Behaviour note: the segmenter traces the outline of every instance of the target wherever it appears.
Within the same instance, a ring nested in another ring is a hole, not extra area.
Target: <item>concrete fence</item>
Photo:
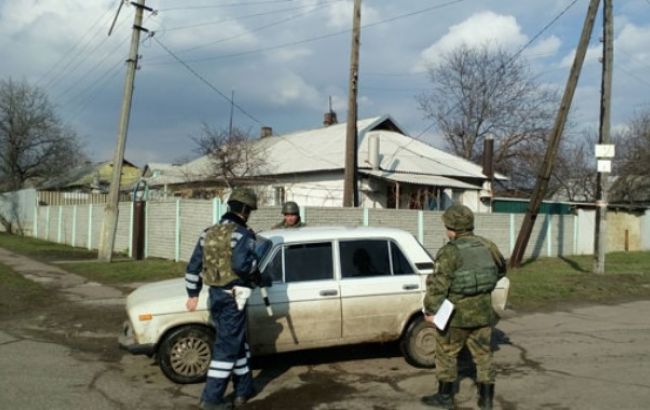
[[[217,221],[226,210],[226,206],[219,199],[209,200],[176,199],[165,201],[148,201],[145,212],[144,247],[145,257],[156,257],[184,261],[188,260],[202,230]],[[441,212],[432,211],[353,208],[310,208],[301,209],[303,221],[312,226],[344,225],[349,226],[372,226],[400,228],[413,234],[433,256],[446,241],[445,230],[441,221]],[[94,249],[98,247],[105,205],[99,204],[84,205],[33,206],[33,228],[25,233],[38,238],[79,247]],[[578,253],[579,235],[578,216],[540,215],[537,219],[526,253],[526,257],[569,255]],[[475,232],[493,240],[506,256],[512,252],[523,214],[476,214]],[[132,248],[134,208],[132,203],[120,203],[115,250],[132,255]],[[257,233],[266,230],[281,220],[280,207],[268,207],[254,212],[249,223]]]

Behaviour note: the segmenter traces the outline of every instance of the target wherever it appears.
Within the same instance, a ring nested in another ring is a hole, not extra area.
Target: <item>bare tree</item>
[[[556,161],[552,176],[551,193],[569,201],[584,202],[591,202],[595,200],[597,184],[596,177],[596,163],[594,155],[594,149],[597,139],[597,132],[584,132],[581,138],[567,139],[562,142],[562,146],[558,153],[558,157]]]
[[[231,133],[229,129],[218,129],[204,123],[200,135],[193,138],[198,146],[197,150],[200,154],[208,156],[210,160],[210,171],[215,178],[229,188],[244,184],[263,170],[267,163],[264,149],[253,141],[248,131],[233,127]]]
[[[28,184],[36,185],[45,180],[62,174],[85,159],[77,135],[62,123],[55,113],[52,105],[43,91],[24,82],[19,83],[10,79],[0,81],[0,174],[1,182],[0,190],[11,191],[23,188]]]
[[[59,176],[86,159],[75,133],[63,124],[56,115],[52,105],[43,91],[24,82],[9,80],[0,80],[0,192],[10,192],[3,196],[4,203],[0,212],[0,222],[9,233],[15,228],[21,232],[17,195],[10,193],[30,185],[35,186],[45,180]]]
[[[556,110],[557,92],[542,86],[536,82],[526,63],[522,58],[486,44],[478,48],[458,47],[444,56],[441,62],[429,68],[429,78],[433,88],[417,97],[419,105],[426,118],[434,120],[451,150],[462,157],[479,163],[482,152],[484,138],[490,134],[494,137],[494,169],[509,176],[514,186],[526,190],[532,186],[554,116]]]
[[[649,173],[650,165],[650,110],[636,114],[630,121],[627,128],[615,136],[616,150],[616,157],[614,161],[614,172],[617,180],[611,185],[609,201],[614,202],[637,203],[650,204],[650,178]]]

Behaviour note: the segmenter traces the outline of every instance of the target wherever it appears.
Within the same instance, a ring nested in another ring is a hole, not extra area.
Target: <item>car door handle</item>
[[[334,289],[329,289],[331,290],[322,290],[319,292],[320,296],[334,296],[338,295],[338,291]]]
[[[405,290],[414,290],[419,289],[419,285],[417,284],[405,284],[401,287]]]

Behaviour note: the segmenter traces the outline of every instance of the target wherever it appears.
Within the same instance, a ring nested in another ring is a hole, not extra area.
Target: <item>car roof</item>
[[[393,238],[397,240],[406,240],[414,237],[409,232],[396,228],[374,227],[325,226],[307,227],[292,229],[276,229],[260,232],[260,235],[271,240],[276,243],[281,242],[293,242],[340,239],[375,238]]]

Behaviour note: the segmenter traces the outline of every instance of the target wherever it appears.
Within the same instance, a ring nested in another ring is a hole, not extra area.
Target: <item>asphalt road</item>
[[[66,274],[59,270],[0,250],[0,261],[32,276],[64,296],[60,302],[46,308],[35,303],[33,313],[14,318],[4,315],[0,327],[0,399],[1,408],[24,409],[188,409],[197,407],[202,385],[177,385],[167,380],[156,365],[146,357],[128,355],[117,350],[117,332],[123,316],[121,302],[116,289],[103,287]],[[495,408],[503,409],[648,409],[650,399],[650,301],[638,301],[612,306],[586,306],[555,312],[512,316],[499,322],[495,356],[498,369]],[[394,345],[366,345],[347,348],[281,355],[255,360],[254,378],[260,392],[246,409],[418,409],[420,396],[434,392],[437,382],[432,371],[412,368],[402,359]],[[457,409],[476,409],[471,365],[463,360],[461,381],[456,399]]]

